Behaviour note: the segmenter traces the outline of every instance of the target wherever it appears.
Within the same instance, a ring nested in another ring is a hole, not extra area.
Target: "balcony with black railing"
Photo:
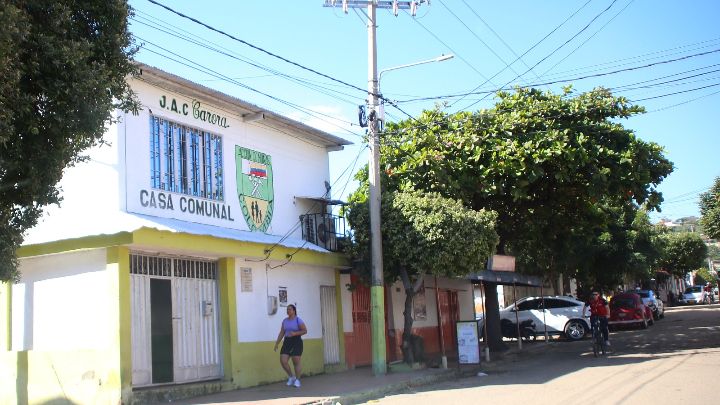
[[[345,239],[345,221],[343,217],[325,213],[300,215],[300,219],[302,227],[302,238],[329,251],[337,252],[342,250]]]

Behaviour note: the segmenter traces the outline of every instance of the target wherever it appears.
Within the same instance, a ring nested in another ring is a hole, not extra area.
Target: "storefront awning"
[[[532,276],[520,274],[513,272],[506,272],[498,271],[484,270],[468,275],[467,278],[473,283],[479,283],[482,281],[495,283],[503,285],[531,286],[540,287],[542,284],[542,279],[537,276]]]

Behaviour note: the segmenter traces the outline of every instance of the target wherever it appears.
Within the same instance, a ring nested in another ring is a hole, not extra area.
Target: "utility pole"
[[[370,152],[369,157],[369,197],[372,271],[371,276],[371,313],[372,359],[373,371],[376,376],[387,374],[385,325],[384,285],[382,253],[381,217],[381,184],[379,168],[380,150],[378,119],[378,96],[379,92],[377,67],[376,14],[377,8],[392,9],[396,17],[399,9],[410,9],[413,16],[418,5],[426,0],[399,1],[395,0],[388,1],[376,0],[325,0],[324,7],[330,7],[341,6],[346,14],[349,8],[367,8],[368,28],[368,121]]]

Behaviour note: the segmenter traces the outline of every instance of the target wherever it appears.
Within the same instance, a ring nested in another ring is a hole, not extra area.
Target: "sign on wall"
[[[237,190],[242,212],[250,230],[266,232],[272,219],[274,204],[273,175],[271,157],[264,153],[241,147],[236,145],[236,164]]]

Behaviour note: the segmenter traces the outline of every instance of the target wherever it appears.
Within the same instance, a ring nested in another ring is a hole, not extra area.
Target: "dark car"
[[[649,307],[644,304],[642,298],[636,293],[627,292],[614,295],[610,302],[610,316],[608,324],[614,327],[628,325],[637,325],[643,328],[647,328],[649,324],[654,324],[652,312]]]

